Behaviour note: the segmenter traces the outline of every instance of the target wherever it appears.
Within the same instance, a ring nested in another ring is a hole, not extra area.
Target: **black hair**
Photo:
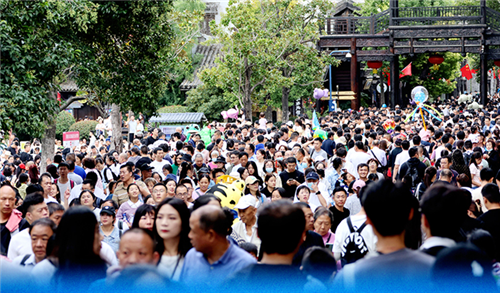
[[[51,219],[47,218],[41,218],[33,222],[29,228],[29,232],[30,236],[33,228],[34,227],[40,225],[42,226],[49,227],[52,231],[54,234],[56,230],[56,225]]]
[[[489,202],[494,203],[500,203],[500,192],[498,186],[492,183],[489,183],[484,186],[481,191],[482,196],[486,198]]]
[[[224,208],[218,210],[214,212],[209,212],[201,214],[199,220],[199,228],[205,232],[212,230],[220,236],[225,237],[232,233],[232,227],[234,219],[233,214],[229,208],[224,207]]]
[[[32,194],[28,194],[24,200],[22,205],[23,217],[26,217],[27,212],[32,212],[32,207],[36,205],[40,204],[44,202],[44,196],[39,193],[30,193]]]
[[[196,199],[194,202],[192,207],[192,211],[194,211],[199,208],[207,204],[211,201],[213,200],[217,200],[220,204],[221,200],[219,197],[218,197],[212,194],[204,194]]]
[[[65,208],[61,204],[53,202],[51,202],[47,204],[47,205],[49,212],[49,216],[53,214],[54,212],[61,211],[65,211]]]
[[[81,204],[81,198],[84,193],[90,193],[93,198],[94,202],[93,201],[93,205],[95,208],[97,201],[97,199],[94,193],[90,190],[82,190],[79,197],[78,198]]]
[[[488,181],[495,177],[495,172],[490,168],[485,168],[480,171],[480,179],[483,181]]]
[[[328,283],[328,282],[337,270],[335,258],[333,256],[331,251],[325,248],[314,246],[308,248],[304,253],[301,265],[302,269],[307,275],[311,275],[319,280],[324,283]]]
[[[289,254],[295,251],[301,242],[301,239],[305,230],[306,223],[302,208],[285,200],[279,200],[263,206],[259,211],[257,217],[258,235],[261,240],[261,253],[265,253],[270,254],[277,253],[282,255]]]
[[[178,252],[183,258],[186,254],[192,247],[190,240],[188,237],[190,230],[189,221],[190,213],[186,205],[182,200],[175,198],[167,198],[160,203],[156,208],[155,213],[155,219],[153,227],[153,233],[157,243],[156,250],[161,256],[165,249],[163,239],[159,235],[157,231],[157,225],[158,215],[160,210],[163,206],[167,204],[174,208],[178,212],[181,219],[181,227],[180,238],[178,248]]]
[[[154,218],[155,212],[155,207],[151,205],[147,204],[142,204],[144,205],[139,206],[136,211],[134,215],[134,219],[131,227],[134,228],[140,228],[139,226],[139,222],[142,216],[149,214],[153,215]]]

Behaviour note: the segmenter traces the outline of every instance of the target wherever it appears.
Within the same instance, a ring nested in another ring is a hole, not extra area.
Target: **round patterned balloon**
[[[413,101],[418,104],[424,103],[428,98],[429,97],[428,92],[426,88],[422,86],[417,86],[412,90],[411,95]]]

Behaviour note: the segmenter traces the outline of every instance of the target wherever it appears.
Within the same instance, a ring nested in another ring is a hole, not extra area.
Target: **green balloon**
[[[213,131],[207,127],[204,127],[200,132],[201,139],[204,141],[205,145],[209,145],[211,143],[212,133]]]
[[[319,129],[314,132],[313,138],[317,138],[318,137],[324,140],[327,139],[327,134],[324,130],[320,129]]]

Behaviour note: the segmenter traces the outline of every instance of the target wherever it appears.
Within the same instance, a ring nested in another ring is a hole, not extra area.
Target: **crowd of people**
[[[127,291],[161,288],[190,291],[300,291],[339,290],[360,292],[383,290],[402,292],[429,290],[497,290],[500,270],[500,109],[493,100],[483,109],[470,110],[453,99],[436,105],[445,116],[441,120],[424,113],[425,121],[418,117],[406,120],[413,108],[364,108],[334,112],[319,118],[319,127],[305,115],[277,126],[266,120],[263,112],[255,122],[242,119],[227,123],[211,123],[212,140],[205,142],[197,131],[184,132],[180,127],[169,136],[130,115],[124,125],[130,129],[121,152],[108,148],[109,126],[99,126],[88,142],[83,139],[77,148],[56,148],[56,155],[48,160],[46,170],[40,170],[40,149],[50,146],[27,142],[22,150],[14,132],[4,136],[6,147],[1,154],[0,204],[2,288],[33,288],[64,291],[122,290]],[[217,191],[220,185],[228,185],[232,182],[242,182],[243,188],[237,202],[227,207]],[[394,120],[394,129],[383,128],[387,120]]]

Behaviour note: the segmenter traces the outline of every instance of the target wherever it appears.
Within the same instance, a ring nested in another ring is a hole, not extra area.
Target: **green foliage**
[[[90,24],[96,20],[95,4],[85,0],[76,0],[72,1],[1,1],[0,40],[1,45],[0,90],[2,94],[0,101],[0,130],[28,131],[33,137],[42,137],[49,118],[59,112],[59,107],[55,94],[57,90],[58,79],[64,70],[70,69],[81,55],[82,49],[76,38],[77,32],[86,33]]]
[[[76,122],[72,114],[71,114],[66,111],[60,111],[56,118],[56,138],[60,140],[62,140],[63,132],[67,132],[74,123]]]
[[[70,126],[68,130],[69,131],[79,131],[80,135],[80,139],[85,138],[88,140],[90,137],[89,133],[91,132],[95,133],[95,129],[98,122],[93,120],[86,120],[88,121],[83,121],[77,122]]]
[[[447,52],[441,55],[444,57],[444,62],[440,65],[438,70],[434,70],[432,64],[429,63],[428,59],[431,54],[428,53],[424,54],[418,54],[413,57],[401,57],[400,59],[399,68],[402,69],[412,61],[413,69],[412,76],[403,77],[401,80],[409,83],[411,87],[422,85],[428,90],[430,97],[435,98],[443,94],[451,93],[456,87],[456,83],[455,78],[460,77],[460,63],[463,59],[460,54]]]
[[[184,106],[178,105],[175,105],[171,106],[165,106],[159,109],[158,108],[158,113],[184,113],[188,112],[188,108]]]
[[[221,111],[226,111],[234,105],[230,100],[224,98],[222,89],[208,85],[205,83],[195,89],[191,90],[187,93],[187,98],[185,103],[188,108],[189,112],[202,112],[209,121],[217,120],[215,121],[222,121],[223,119],[221,115]]]

